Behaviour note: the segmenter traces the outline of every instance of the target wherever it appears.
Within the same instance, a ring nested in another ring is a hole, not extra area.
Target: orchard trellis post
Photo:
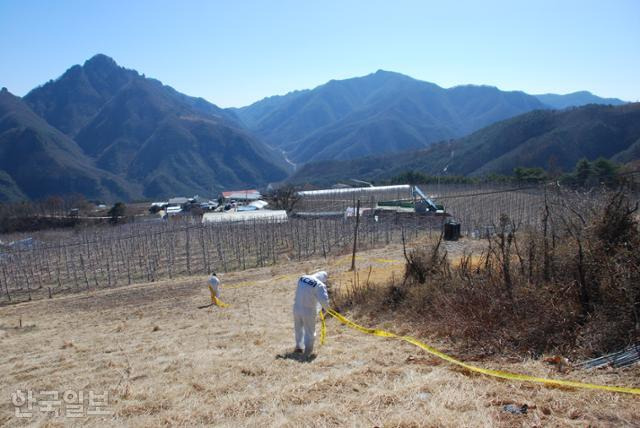
[[[355,271],[355,263],[357,247],[358,232],[360,212],[360,201],[358,198],[357,202],[355,216],[355,224],[354,233],[353,248],[351,268],[351,271]]]

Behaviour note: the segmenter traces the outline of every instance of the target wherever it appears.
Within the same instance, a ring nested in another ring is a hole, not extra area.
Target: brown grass
[[[377,288],[360,288],[340,296],[338,300],[345,307],[355,306],[364,313],[393,312],[394,316],[403,318],[421,331],[433,333],[457,342],[466,347],[467,356],[481,356],[501,354],[539,358],[543,353],[558,353],[574,359],[585,358],[619,350],[640,341],[640,258],[636,250],[640,247],[640,230],[633,216],[635,207],[619,193],[613,195],[601,210],[590,210],[579,207],[555,211],[550,219],[555,225],[545,236],[542,230],[517,231],[517,226],[504,217],[484,247],[474,254],[466,249],[454,256],[441,241],[418,246],[406,252],[406,267],[402,281],[390,281]]]
[[[0,425],[34,424],[44,426],[75,424],[94,426],[280,426],[284,427],[327,426],[625,426],[640,425],[637,397],[586,391],[567,391],[531,384],[507,382],[458,371],[411,346],[357,333],[329,319],[327,344],[317,349],[317,358],[306,364],[288,356],[294,345],[291,314],[296,275],[329,265],[334,295],[349,293],[349,287],[365,287],[370,290],[381,289],[377,284],[402,280],[402,264],[375,261],[375,259],[402,259],[401,248],[393,247],[361,254],[358,276],[346,271],[350,261],[335,264],[317,260],[223,275],[222,300],[232,306],[226,309],[197,307],[210,303],[205,277],[194,277],[74,295],[0,308],[0,398]],[[110,391],[113,418],[88,417],[74,421],[37,414],[33,419],[22,422],[14,418],[9,394],[16,389]],[[637,369],[560,373],[541,360],[513,359],[495,356],[476,363],[483,366],[543,376],[555,376],[606,384],[637,384],[640,373]],[[434,339],[413,329],[412,324],[402,322],[391,312],[366,313],[357,311],[348,313],[362,323],[413,334],[430,343]],[[529,405],[527,415],[513,415],[502,410],[503,404]],[[433,344],[456,355],[460,349],[456,343],[438,339]],[[463,252],[465,242],[447,244],[447,250],[457,259]]]

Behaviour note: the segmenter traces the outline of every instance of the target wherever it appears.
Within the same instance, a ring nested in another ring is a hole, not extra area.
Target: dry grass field
[[[316,347],[317,357],[306,363],[294,358],[291,308],[297,275],[323,267],[333,276],[334,291],[348,287],[353,275],[346,272],[350,265],[346,257],[328,262],[317,260],[223,274],[222,299],[230,308],[198,308],[210,301],[205,276],[196,276],[66,296],[0,308],[0,425],[163,426],[396,426],[640,426],[640,397],[613,393],[548,388],[538,384],[516,383],[466,373],[436,359],[408,344],[361,334],[329,319],[326,344]],[[88,416],[76,419],[34,411],[32,419],[16,419],[10,394],[18,389],[38,391],[109,391],[108,416]],[[475,361],[477,365],[536,375],[615,385],[640,386],[640,368],[561,373],[541,360],[519,360],[506,358]],[[403,264],[388,261],[402,258],[399,246],[359,254],[360,281],[379,281],[402,274]],[[350,313],[361,324],[385,328],[400,333],[417,333],[395,319],[378,319]],[[457,356],[456,344],[420,335],[421,339]],[[528,405],[527,414],[512,414],[502,409],[506,404]]]

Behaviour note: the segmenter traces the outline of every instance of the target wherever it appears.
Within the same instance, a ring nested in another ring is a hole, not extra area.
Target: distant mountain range
[[[580,91],[564,95],[548,94],[535,95],[542,103],[556,109],[564,109],[570,107],[577,107],[589,104],[620,105],[628,103],[616,98],[601,98],[587,91]]]
[[[540,167],[571,171],[579,159],[584,158],[591,160],[602,157],[622,163],[640,159],[640,102],[617,106],[591,105],[565,110],[538,110],[496,123],[460,139],[434,144],[425,149],[382,156],[374,156],[351,160],[314,162],[303,166],[289,178],[289,182],[297,184],[310,183],[325,185],[352,178],[367,180],[387,179],[409,170],[419,171],[432,175],[485,175],[490,173],[511,174],[515,167]]]
[[[498,121],[537,109],[562,108],[592,103],[609,104],[624,104],[621,100],[599,98],[587,92],[564,95],[549,95],[532,96],[519,91],[505,92],[494,87],[467,85],[444,89],[432,83],[420,81],[398,73],[380,70],[367,76],[337,81],[333,80],[312,90],[299,91],[278,97],[271,97],[235,111],[245,124],[268,143],[286,151],[289,158],[298,163],[331,159],[351,159],[374,154],[389,153],[426,147],[434,142],[461,137]]]
[[[118,66],[112,59],[98,54],[80,66],[74,66],[57,79],[33,90],[21,100],[2,90],[3,124],[1,165],[0,180],[0,199],[39,198],[45,195],[78,192],[90,197],[111,199],[153,198],[173,195],[213,194],[225,188],[253,187],[284,179],[289,170],[281,153],[265,145],[241,125],[232,111],[224,110],[200,98],[188,97],[159,82]]]
[[[571,112],[544,111],[589,103],[621,104],[620,100],[599,98],[587,92],[564,95],[529,95],[522,92],[505,92],[489,86],[460,86],[447,89],[397,73],[381,71],[363,77],[331,81],[316,88],[267,98],[244,108],[222,109],[203,99],[184,95],[158,81],[122,67],[109,57],[99,54],[30,92],[22,100],[3,89],[0,95],[0,200],[30,199],[75,192],[110,201],[198,194],[212,196],[222,189],[260,187],[286,179],[293,169],[290,160],[300,165],[310,161],[327,160],[327,172],[346,159],[384,155],[399,160],[408,149],[432,153],[423,168],[432,168],[444,145],[455,145],[457,165],[466,165],[462,155],[479,159],[471,148],[482,132],[514,132],[512,128],[481,128],[535,110],[534,115],[560,115]],[[490,152],[497,157],[488,169],[511,169],[511,162],[528,162],[527,157],[510,155],[497,149]],[[600,116],[582,115],[583,127],[600,133]],[[637,148],[629,147],[621,158],[637,156]],[[459,166],[460,173],[475,173],[476,169]],[[560,141],[568,134],[557,132],[553,136]],[[475,140],[461,138],[475,131]],[[372,165],[365,161],[354,161],[354,165]],[[536,153],[534,143],[527,153]],[[549,150],[562,150],[560,145]]]
[[[283,97],[273,97],[237,110],[238,116],[259,136],[269,143],[286,151],[289,158],[298,163],[328,159],[349,159],[369,155],[421,148],[438,141],[462,136],[494,122],[536,109],[546,108],[538,99],[522,92],[504,92],[489,86],[463,86],[447,89],[400,74],[381,70],[368,76],[338,81],[331,81],[312,90],[289,94]]]

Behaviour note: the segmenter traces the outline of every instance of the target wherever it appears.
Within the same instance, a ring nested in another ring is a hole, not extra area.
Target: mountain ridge
[[[34,199],[46,197],[56,192],[57,188],[65,188],[66,193],[81,193],[92,198],[128,198],[132,196],[131,187],[120,178],[97,168],[93,163],[71,139],[38,116],[22,100],[3,88],[0,92],[0,169],[4,184],[7,188],[0,194],[0,199],[7,200],[26,196]]]
[[[74,65],[59,77],[31,90],[24,98],[33,111],[44,119],[51,125],[72,137],[95,116],[101,107],[121,88],[134,78],[139,76],[136,71],[126,69],[117,65],[113,59],[103,54],[98,54],[87,60],[83,65]]]
[[[488,86],[464,85],[445,89],[433,83],[421,81],[400,73],[379,70],[366,76],[340,80],[332,80],[313,89],[280,98],[269,98],[237,110],[238,115],[257,134],[273,145],[284,149],[289,157],[298,162],[313,160],[351,158],[378,152],[382,153],[427,146],[444,138],[456,138],[495,121],[536,109],[547,108],[538,99],[520,91],[501,91],[497,88]],[[380,132],[379,119],[391,125],[386,132]]]
[[[511,174],[514,167],[531,167],[554,168],[566,171],[572,170],[578,160],[583,157],[592,160],[602,156],[617,162],[626,163],[640,158],[640,103],[628,103],[620,106],[600,105],[590,105],[564,110],[537,110],[493,124],[460,139],[439,142],[427,148],[382,156],[371,156],[350,160],[313,162],[302,166],[287,181],[295,184],[314,183],[324,185],[351,178],[370,180],[387,179],[410,170],[418,171],[431,175],[462,175],[479,176],[492,173]]]
[[[579,91],[562,95],[549,93],[534,95],[536,97],[542,102],[553,108],[559,109],[563,109],[571,107],[578,107],[589,104],[620,105],[626,104],[627,102],[617,98],[603,98],[595,95],[588,91]]]
[[[35,88],[21,99],[3,91],[2,163],[0,167],[0,199],[42,198],[44,189],[50,194],[78,191],[101,198],[151,198],[190,193],[210,194],[230,187],[259,187],[285,179],[291,167],[286,157],[299,164],[324,160],[332,160],[357,159],[347,164],[355,167],[364,155],[380,160],[399,159],[407,153],[430,153],[433,159],[427,165],[446,158],[441,147],[454,144],[458,154],[467,153],[472,162],[478,158],[458,144],[465,140],[470,146],[494,124],[532,112],[531,118],[557,114],[540,97],[556,105],[589,101],[616,103],[621,100],[600,98],[586,91],[565,95],[546,94],[533,96],[520,91],[504,91],[489,85],[459,85],[447,89],[397,72],[380,70],[365,76],[329,81],[316,87],[269,97],[245,107],[223,109],[202,98],[185,95],[157,80],[121,66],[105,54],[96,54],[81,65],[74,65],[57,78]],[[501,153],[487,169],[503,169],[511,163],[526,162],[523,152]],[[623,146],[615,159],[636,159],[640,153],[640,141],[630,144]],[[547,145],[550,151],[562,149],[547,143],[548,135],[542,133],[540,142],[530,137],[528,152],[536,153],[536,144]],[[41,159],[44,169],[31,174],[38,185],[27,184],[29,173],[37,168],[31,159]],[[582,128],[607,134],[609,125],[594,126],[582,124]],[[552,137],[559,139],[566,138],[557,131]],[[407,165],[418,160],[408,158]],[[471,133],[475,139],[465,139]]]
[[[112,178],[125,183],[121,192],[114,194],[105,190],[88,189],[85,193],[111,196],[122,195],[126,199],[145,197],[152,198],[182,194],[214,194],[226,187],[262,186],[285,178],[289,167],[281,153],[265,145],[246,130],[234,113],[218,107],[201,98],[187,96],[155,79],[151,79],[120,66],[106,55],[98,54],[81,65],[72,66],[61,76],[29,92],[21,103],[43,122],[34,127],[46,134],[56,131],[56,138],[74,151],[67,156],[81,160],[86,181],[96,182],[95,174]],[[0,189],[7,188],[6,194],[16,198],[21,196],[40,197],[31,192],[21,193],[13,178],[17,172],[0,171]],[[67,193],[77,188],[62,182],[54,193]],[[13,163],[26,165],[28,153],[23,153],[18,157],[13,155]],[[43,147],[34,147],[31,156],[37,157]],[[38,109],[40,116],[32,110]]]

